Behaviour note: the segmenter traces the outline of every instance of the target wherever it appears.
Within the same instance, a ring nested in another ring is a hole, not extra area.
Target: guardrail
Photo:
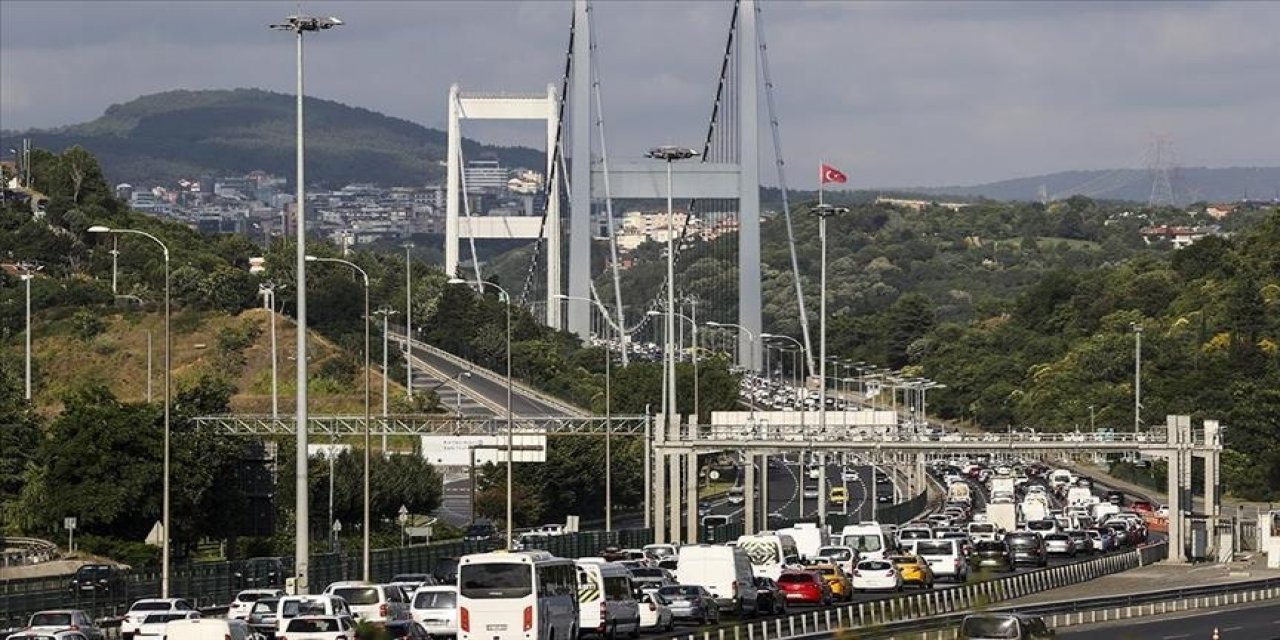
[[[0,566],[6,567],[26,565],[49,561],[60,556],[56,543],[37,538],[5,536],[0,538]]]
[[[84,593],[70,590],[69,576],[0,581],[0,628],[21,626],[32,613],[40,610],[71,607],[86,610],[96,619],[122,615],[134,600],[160,596],[161,573],[155,570],[121,570],[119,580],[111,582],[101,593],[97,589]],[[228,604],[237,591],[250,586],[282,586],[284,575],[279,577],[276,585],[247,584],[241,575],[246,569],[245,561],[201,563],[174,567],[170,576],[170,596],[190,599],[199,608]],[[451,541],[409,547],[374,550],[371,554],[371,579],[385,583],[398,573],[429,572],[440,559],[493,550],[502,546],[498,541]],[[606,547],[640,547],[653,541],[652,530],[631,529],[610,532],[592,531],[549,537],[537,546],[562,557],[596,556]],[[331,582],[358,578],[362,575],[359,548],[353,548],[350,554],[326,554],[311,556],[310,581],[322,587]]]

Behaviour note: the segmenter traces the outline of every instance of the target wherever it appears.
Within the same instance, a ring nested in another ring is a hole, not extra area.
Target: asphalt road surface
[[[1149,621],[1124,621],[1111,624],[1059,630],[1056,637],[1065,640],[1210,640],[1216,637],[1220,640],[1280,640],[1280,602],[1271,602],[1266,604],[1210,611],[1187,615],[1165,616]]]

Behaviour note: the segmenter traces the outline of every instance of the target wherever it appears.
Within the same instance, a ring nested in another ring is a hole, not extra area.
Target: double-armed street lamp
[[[144,231],[131,229],[115,229],[102,225],[95,225],[88,228],[89,233],[109,233],[114,235],[125,234],[142,236],[156,243],[162,250],[164,265],[164,330],[165,354],[164,367],[165,371],[164,380],[163,490],[162,507],[162,574],[161,597],[169,598],[170,584],[170,540],[171,536],[170,505],[170,451],[171,367],[172,363],[171,358],[172,347],[170,325],[170,253],[166,244],[154,235]]]
[[[611,350],[612,328],[606,308],[596,300],[562,294],[556,294],[556,299],[583,301],[587,303],[600,305],[600,309],[604,314],[605,338],[605,531],[612,531],[612,455],[611,390],[611,384],[612,354]],[[625,346],[620,338],[620,345],[625,351]],[[650,446],[646,441],[645,446]]]
[[[31,283],[37,272],[43,269],[43,266],[28,262],[22,262],[15,265],[20,274],[20,278],[25,284],[25,401],[30,402],[32,398],[32,337],[31,314]]]
[[[351,261],[335,258],[327,258],[307,255],[303,258],[307,262],[323,262],[341,264],[353,269],[361,275],[364,289],[364,406],[363,503],[362,560],[363,564],[362,579],[368,582],[371,578],[371,551],[370,538],[371,516],[370,512],[371,490],[370,467],[371,431],[371,378],[370,355],[370,313],[369,309],[370,287],[369,276],[365,270]]]
[[[296,200],[296,284],[298,293],[296,315],[296,390],[295,427],[296,439],[295,494],[295,578],[293,589],[297,594],[309,593],[309,518],[307,385],[308,381],[307,360],[306,267],[305,263],[306,247],[304,121],[303,99],[304,95],[303,34],[331,29],[344,23],[339,18],[299,15],[287,16],[284,23],[268,25],[270,29],[291,32],[296,36]]]
[[[453,277],[447,282],[451,285],[471,285],[480,291],[485,285],[497,290],[505,303],[506,325],[506,398],[507,432],[506,507],[506,549],[512,549],[514,541],[513,526],[513,471],[514,443],[514,424],[512,402],[512,336],[511,307],[514,301],[505,288],[495,283],[481,280],[471,283],[461,278]]]

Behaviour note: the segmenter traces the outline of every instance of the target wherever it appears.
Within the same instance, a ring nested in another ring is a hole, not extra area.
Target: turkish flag
[[[833,183],[847,183],[847,176],[837,169],[824,163],[820,167],[820,179],[822,184]]]

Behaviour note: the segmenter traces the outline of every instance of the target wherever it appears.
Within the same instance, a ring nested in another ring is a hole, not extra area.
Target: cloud
[[[1188,165],[1277,164],[1280,141],[1280,87],[1273,79],[1280,43],[1270,31],[1280,20],[1280,3],[763,2],[762,14],[791,184],[806,187],[820,158],[845,167],[856,186],[965,183],[1065,169],[1137,166],[1154,132],[1170,134]],[[0,128],[50,127],[93,119],[112,103],[171,88],[257,87],[292,92],[293,58],[290,36],[265,28],[293,11],[293,2],[40,2],[0,1]],[[348,25],[307,39],[307,92],[434,126],[443,124],[448,85],[457,81],[467,90],[539,91],[561,82],[571,3],[558,1],[494,2],[307,2],[307,13],[340,15]],[[655,143],[674,142],[698,146],[705,136],[732,5],[726,2],[596,2],[593,10],[610,154],[632,157]],[[504,143],[537,143],[537,127],[475,127],[479,136],[515,135]],[[770,181],[772,161],[764,159],[762,175]]]

